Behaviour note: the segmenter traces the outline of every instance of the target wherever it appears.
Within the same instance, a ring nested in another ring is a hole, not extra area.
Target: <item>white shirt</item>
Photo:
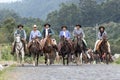
[[[45,33],[46,31],[45,35],[47,38],[48,34],[48,29],[46,29]]]
[[[65,38],[66,36],[66,32],[64,30],[63,34]]]

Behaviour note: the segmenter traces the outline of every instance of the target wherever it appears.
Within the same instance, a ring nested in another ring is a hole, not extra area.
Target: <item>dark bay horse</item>
[[[76,62],[78,66],[81,61],[81,65],[82,63],[84,58],[85,62],[87,62],[87,55],[85,54],[86,48],[83,43],[82,36],[84,35],[80,34],[76,36],[74,40],[74,51],[76,58]]]
[[[45,44],[43,48],[43,52],[45,56],[45,64],[49,65],[50,63],[50,65],[54,63],[54,50],[55,52],[54,47],[56,46],[53,46],[51,36],[48,36],[46,39]]]
[[[38,43],[38,39],[33,39],[31,43],[30,44],[29,51],[33,58],[33,65],[38,66],[39,56],[41,54],[42,48],[39,42]]]
[[[63,65],[65,65],[65,61],[67,58],[67,64],[68,66],[70,57],[71,53],[71,46],[67,39],[63,36],[61,36],[60,45],[61,45],[60,52],[61,56],[62,54],[63,61]]]
[[[99,48],[96,52],[98,53],[98,58],[101,62],[105,62],[107,64],[110,62],[111,56],[108,50],[108,44],[106,43],[108,43],[106,35],[104,35],[101,43],[99,46]]]

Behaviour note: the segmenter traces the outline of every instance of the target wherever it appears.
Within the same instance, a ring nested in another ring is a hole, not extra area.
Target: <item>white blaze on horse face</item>
[[[52,43],[55,45],[57,45],[57,43],[55,39],[52,39]]]

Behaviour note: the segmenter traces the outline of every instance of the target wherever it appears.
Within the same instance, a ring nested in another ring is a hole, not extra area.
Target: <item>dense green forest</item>
[[[119,33],[120,27],[120,5],[120,0],[96,0],[79,0],[73,1],[75,0],[70,0],[70,2],[62,3],[65,0],[61,0],[61,2],[58,2],[60,6],[59,7],[57,3],[57,9],[54,8],[51,13],[50,11],[46,12],[49,13],[46,18],[46,20],[39,18],[36,14],[32,13],[26,14],[30,17],[26,16],[24,16],[19,14],[15,11],[14,10],[2,9],[0,11],[0,43],[9,43],[13,42],[13,35],[14,31],[17,27],[18,24],[22,24],[26,27],[24,27],[27,33],[27,39],[28,41],[30,31],[32,30],[32,26],[36,23],[39,27],[39,29],[40,31],[43,27],[44,23],[49,23],[53,26],[52,27],[56,34],[55,37],[58,41],[58,34],[62,25],[67,25],[72,34],[72,32],[76,24],[81,24],[84,30],[86,35],[86,39],[89,47],[93,48],[96,40],[96,31],[95,26],[96,24],[103,25],[105,26],[108,33],[109,39],[113,53],[119,53],[120,51],[120,31]],[[25,9],[26,11],[27,9],[32,12],[32,10],[37,11],[39,11],[37,7],[40,4],[36,4],[34,8],[34,9],[29,8],[25,7]],[[47,4],[48,9],[52,10],[51,9],[51,6],[50,8]],[[44,8],[40,7],[44,10],[46,10],[46,8]],[[37,16],[30,16],[32,14],[33,15],[33,14]],[[40,3],[43,5],[44,5],[43,3],[44,1]],[[28,2],[32,1],[33,0],[28,0]],[[50,4],[54,3],[55,4],[54,2],[52,2],[48,4]],[[50,2],[50,1],[45,0],[45,1]],[[33,1],[37,3],[39,2],[35,1]],[[39,14],[44,14],[45,13],[41,13]],[[11,3],[14,4],[16,3]],[[19,3],[22,4],[24,3]],[[23,7],[25,6],[20,6]],[[24,11],[24,8],[22,8],[23,9]],[[59,0],[55,0],[57,1]],[[26,3],[27,4],[27,0]],[[27,6],[29,5],[25,5]],[[19,10],[18,8],[17,10]],[[37,15],[39,16],[41,15]]]
[[[15,12],[19,14],[23,17],[32,17],[44,19],[46,18],[47,14],[55,10],[58,10],[60,7],[61,3],[72,3],[79,4],[79,0],[22,0],[22,2],[7,3],[1,3],[0,5],[0,9],[11,9],[15,11]],[[100,3],[106,0],[95,0],[99,3]]]

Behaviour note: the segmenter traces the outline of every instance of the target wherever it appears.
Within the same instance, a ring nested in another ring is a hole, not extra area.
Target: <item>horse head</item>
[[[21,43],[20,34],[16,34],[15,38],[15,42],[19,43],[20,41]]]
[[[80,46],[81,47],[83,47],[83,41],[82,43],[83,34],[81,33],[82,34],[78,34],[76,37],[76,44]]]
[[[107,37],[106,35],[103,35],[103,37],[100,47],[101,51],[104,53],[108,52],[108,47],[107,40],[108,42]]]
[[[52,46],[52,41],[51,37],[48,36],[45,43],[45,46]]]

